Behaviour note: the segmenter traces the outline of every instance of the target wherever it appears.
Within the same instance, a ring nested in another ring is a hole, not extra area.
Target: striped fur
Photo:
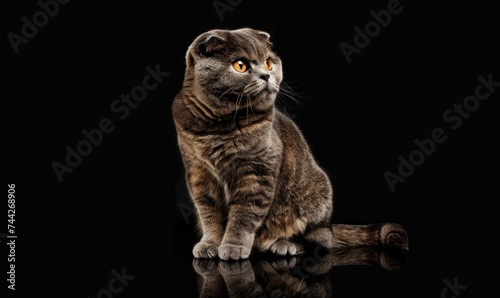
[[[281,61],[273,49],[267,33],[246,28],[237,30],[213,30],[199,35],[190,46],[186,55],[186,70],[183,86],[173,102],[173,116],[177,132],[179,147],[185,169],[188,188],[198,214],[201,241],[193,249],[194,256],[200,258],[247,259],[254,248],[260,251],[270,251],[279,255],[293,255],[302,252],[305,242],[312,242],[328,248],[356,245],[380,245],[407,248],[408,236],[401,226],[392,223],[363,226],[332,225],[333,191],[328,177],[317,164],[300,130],[292,120],[275,108],[274,104],[282,79]],[[231,63],[242,58],[248,65],[248,70],[243,73],[236,72]],[[269,57],[274,67],[267,71],[263,64]]]

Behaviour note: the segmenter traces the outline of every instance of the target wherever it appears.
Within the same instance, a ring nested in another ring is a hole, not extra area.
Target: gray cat
[[[275,108],[275,102],[282,80],[282,65],[279,56],[273,51],[269,33],[247,28],[236,30],[212,30],[199,35],[187,49],[185,77],[182,88],[173,102],[173,116],[177,133],[179,147],[185,169],[188,189],[197,211],[202,238],[192,251],[196,258],[247,259],[254,248],[261,252],[271,252],[277,255],[295,255],[304,251],[305,244],[311,243],[329,249],[348,246],[371,245],[408,249],[408,234],[401,225],[392,223],[365,225],[332,225],[333,191],[328,177],[317,164],[300,130],[292,120]]]

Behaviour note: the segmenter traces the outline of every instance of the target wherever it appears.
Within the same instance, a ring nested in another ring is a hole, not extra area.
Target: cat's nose
[[[264,74],[260,74],[260,78],[264,80],[265,81],[267,81],[269,79],[270,75],[266,73],[262,73]]]

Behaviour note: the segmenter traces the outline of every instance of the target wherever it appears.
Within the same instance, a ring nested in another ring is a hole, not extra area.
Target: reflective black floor
[[[198,276],[198,289],[200,297],[331,297],[335,295],[335,282],[333,272],[338,268],[345,268],[352,267],[352,273],[358,272],[367,275],[366,267],[373,267],[372,274],[379,275],[381,271],[385,271],[385,283],[394,283],[399,279],[398,275],[404,275],[404,270],[408,257],[407,251],[397,250],[385,250],[375,247],[359,247],[328,252],[319,248],[311,249],[308,253],[294,257],[282,258],[259,255],[248,260],[231,262],[214,259],[193,259],[193,268]]]

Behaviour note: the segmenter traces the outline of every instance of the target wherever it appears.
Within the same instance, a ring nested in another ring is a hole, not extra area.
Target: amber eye
[[[237,71],[242,73],[246,71],[248,67],[248,66],[246,62],[242,60],[237,60],[233,62],[233,68]]]
[[[265,68],[265,69],[269,71],[273,69],[273,64],[270,58],[269,58],[267,59],[266,60],[264,64]]]

